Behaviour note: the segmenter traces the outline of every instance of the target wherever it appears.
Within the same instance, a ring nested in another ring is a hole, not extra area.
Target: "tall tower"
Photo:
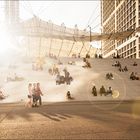
[[[18,22],[19,20],[19,0],[6,0],[5,3],[5,20],[7,24],[13,24]]]
[[[123,57],[124,58],[140,58],[140,32],[135,29],[140,28],[140,0],[101,0],[101,4],[102,24],[102,32],[107,33],[120,32],[132,29],[136,30],[135,32],[125,39],[116,41],[114,40],[112,40],[102,41],[102,45],[103,55],[105,57],[112,57],[118,50],[119,55]]]

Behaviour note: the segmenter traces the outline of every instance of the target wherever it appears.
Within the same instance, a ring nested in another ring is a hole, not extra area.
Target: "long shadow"
[[[21,105],[16,107],[17,106],[15,106],[6,112],[6,110],[1,110],[0,112],[0,116],[6,113],[7,113],[7,115],[5,119],[11,120],[15,120],[16,122],[16,118],[20,117],[23,118],[28,121],[34,121],[32,118],[32,116],[38,114],[45,117],[50,119],[53,121],[55,121],[60,122],[64,120],[73,118],[76,116],[78,116],[84,118],[89,119],[93,121],[102,122],[105,124],[110,124],[113,122],[118,122],[121,124],[126,123],[126,124],[130,122],[132,123],[133,121],[137,121],[139,120],[135,120],[131,115],[132,115],[132,107],[133,103],[126,103],[122,104],[115,108],[111,110],[100,110],[100,109],[90,105],[91,104],[85,105],[83,101],[79,104],[66,103],[59,105],[58,104],[60,103],[58,103],[51,105],[45,105],[41,107],[35,108],[25,108],[25,107]],[[100,104],[100,107],[105,107],[105,104]],[[140,125],[140,121],[136,124],[139,125]],[[108,103],[108,106],[113,105]],[[140,118],[140,114],[138,114],[139,116]],[[1,107],[4,108],[4,107],[5,106]],[[121,112],[121,116],[120,114]]]
[[[54,121],[59,121],[61,120],[54,117],[52,117],[52,116],[47,114],[43,112],[40,112],[40,114]]]

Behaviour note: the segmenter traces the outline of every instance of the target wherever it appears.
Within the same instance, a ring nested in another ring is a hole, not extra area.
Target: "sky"
[[[70,27],[73,28],[75,24],[77,24],[79,29],[84,29],[89,25],[93,28],[93,32],[100,32],[100,0],[88,1],[27,1],[23,0],[21,1],[20,2],[20,10],[21,8],[20,15],[21,19],[25,20],[30,18],[34,16],[32,15],[35,15],[46,21],[50,20],[55,24],[60,25],[63,23],[64,23],[66,27]]]
[[[97,32],[97,33],[101,32],[100,19],[100,0],[80,1],[51,1],[53,0],[48,1],[42,0],[44,1],[36,0],[33,1],[29,0],[20,0],[20,18],[21,20],[25,20],[33,17],[33,15],[35,15],[39,17],[43,20],[47,21],[51,20],[54,24],[60,25],[63,23],[64,23],[66,27],[75,28],[73,27],[77,24],[78,25],[78,29],[82,30],[86,29],[89,31],[88,25],[92,28],[92,32]],[[0,20],[2,20],[2,11],[4,10],[4,6],[3,5],[4,1],[0,1],[0,14],[1,18]],[[100,46],[100,42],[94,42],[94,46],[96,47]]]

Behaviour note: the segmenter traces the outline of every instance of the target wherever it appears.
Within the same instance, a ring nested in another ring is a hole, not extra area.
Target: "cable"
[[[99,17],[101,16],[99,14],[98,17],[97,15],[95,19],[94,17],[94,21],[93,19],[90,25],[89,23],[89,26],[93,24],[94,22],[95,24],[95,22],[98,18]]]
[[[100,23],[99,23],[92,28],[90,29],[92,30],[99,26],[100,25],[102,24]]]
[[[25,3],[27,2],[24,2],[26,0],[23,0],[23,3],[21,6],[25,9],[25,12],[26,10],[29,14],[33,15],[33,12],[30,10],[29,9],[27,4]],[[26,7],[25,8],[25,6],[26,6]]]
[[[99,3],[94,10],[93,8],[93,11],[86,25],[85,29],[87,29],[88,26],[90,21],[92,18],[99,5]]]
[[[50,5],[48,7],[44,7],[44,10],[42,7],[42,10],[38,12],[38,16],[42,16],[41,15],[43,12],[45,15],[46,9],[47,11],[49,7],[50,8],[54,2],[53,0]],[[43,6],[44,6],[44,5],[43,4]],[[45,11],[45,12],[44,13],[44,11]],[[40,13],[41,14],[39,14],[39,13]]]

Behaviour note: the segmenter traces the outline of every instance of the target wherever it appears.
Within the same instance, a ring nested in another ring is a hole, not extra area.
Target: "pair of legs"
[[[37,96],[33,95],[33,105],[36,106],[37,106],[37,102],[39,99],[39,105],[43,105],[42,104],[41,96]]]
[[[32,107],[32,100],[30,98],[25,105],[27,107]]]

